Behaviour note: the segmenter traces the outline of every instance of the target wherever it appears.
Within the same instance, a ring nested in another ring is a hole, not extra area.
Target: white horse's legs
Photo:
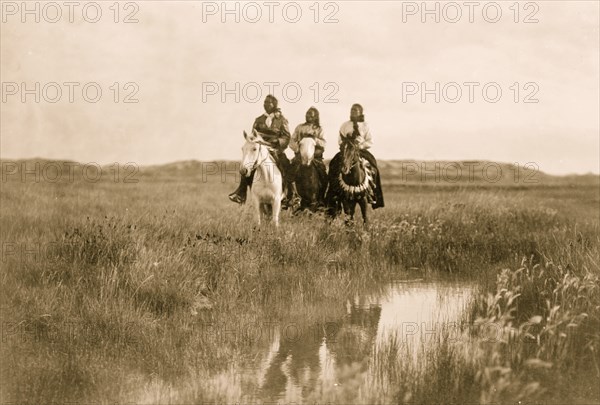
[[[256,196],[254,196],[254,203],[257,213],[257,221],[259,227],[261,224],[262,215],[263,215],[261,204]]]
[[[275,198],[272,205],[272,218],[275,225],[277,228],[279,225],[279,216],[281,208],[281,200],[276,198]]]

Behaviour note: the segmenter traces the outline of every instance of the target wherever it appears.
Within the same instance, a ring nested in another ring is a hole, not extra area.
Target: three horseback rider
[[[322,184],[329,184],[326,200],[330,203],[334,202],[340,193],[338,178],[341,172],[343,157],[342,153],[338,152],[330,163],[329,176],[323,161],[323,154],[326,143],[320,123],[318,110],[312,106],[306,113],[306,122],[297,126],[293,135],[290,135],[288,122],[278,107],[278,100],[272,95],[268,95],[265,99],[263,104],[265,113],[255,119],[253,127],[270,146],[270,152],[276,163],[283,177],[283,185],[285,198],[282,202],[282,208],[286,210],[293,200],[295,176],[300,163],[299,148],[300,141],[306,137],[313,137],[316,143],[314,159],[314,164],[317,169]],[[369,201],[373,209],[384,207],[384,202],[380,177],[375,157],[367,150],[373,145],[372,137],[364,118],[363,109],[360,104],[353,104],[350,113],[350,120],[343,123],[340,129],[338,142],[342,151],[346,142],[350,141],[358,145],[361,158],[365,159],[374,170],[374,189]],[[242,176],[238,187],[233,193],[229,194],[229,200],[243,205],[246,200],[248,186],[252,185],[252,177]],[[288,146],[295,152],[295,156],[291,164],[284,152]]]

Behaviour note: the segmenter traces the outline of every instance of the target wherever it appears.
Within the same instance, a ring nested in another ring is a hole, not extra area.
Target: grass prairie
[[[392,333],[387,340],[355,349],[369,353],[366,363],[347,365],[366,376],[355,386],[333,391],[321,389],[300,396],[313,402],[394,403],[599,403],[600,355],[600,178],[594,175],[557,177],[526,169],[496,164],[504,174],[496,180],[496,165],[480,176],[424,175],[420,162],[381,162],[386,208],[370,212],[372,225],[348,227],[341,221],[327,222],[320,216],[282,214],[280,229],[264,226],[257,230],[254,210],[229,203],[226,195],[236,187],[235,164],[188,162],[137,169],[125,176],[109,167],[100,168],[98,175],[79,172],[50,181],[42,169],[50,163],[66,173],[67,162],[38,161],[2,162],[0,237],[2,242],[1,301],[2,314],[1,403],[25,403],[239,403],[246,400],[236,369],[250,363],[267,343],[255,340],[241,325],[275,322],[302,326],[321,325],[344,316],[346,303],[360,293],[375,292],[394,279],[416,277],[426,280],[450,278],[470,281],[478,289],[462,316],[466,324],[494,323],[501,332],[498,340],[484,345],[474,338],[455,345],[442,335],[432,346],[412,348],[403,347]],[[443,168],[472,167],[476,175],[491,162],[443,163]],[[422,351],[422,362],[404,362],[405,350]],[[36,168],[40,173],[21,176],[23,165]],[[464,333],[484,333],[472,328]]]

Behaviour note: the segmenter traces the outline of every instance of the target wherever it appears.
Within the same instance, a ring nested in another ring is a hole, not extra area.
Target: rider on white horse
[[[283,176],[283,186],[287,196],[282,203],[282,208],[286,210],[288,202],[291,198],[292,189],[290,185],[291,181],[290,170],[290,163],[284,152],[288,145],[290,140],[290,134],[287,120],[281,113],[278,107],[278,100],[272,95],[267,95],[263,105],[266,112],[254,120],[253,129],[260,133],[261,137],[268,143],[272,150],[271,155],[274,159]],[[252,176],[248,177],[242,176],[239,186],[233,193],[229,194],[229,199],[233,202],[244,204],[246,200],[247,192],[247,187],[252,184]]]

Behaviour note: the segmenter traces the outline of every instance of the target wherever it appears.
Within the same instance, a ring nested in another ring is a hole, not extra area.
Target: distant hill
[[[560,176],[550,175],[539,170],[535,165],[531,164],[526,166],[488,161],[428,161],[406,160],[379,160],[378,164],[382,174],[382,179],[385,184],[394,185],[434,184],[447,185],[499,185],[508,186],[513,185],[522,186],[575,184],[580,185],[600,185],[600,176],[593,174]],[[143,167],[142,171],[160,172],[173,175],[189,172],[207,173],[211,175],[220,176],[223,169],[231,175],[239,169],[239,161],[218,161],[202,162],[194,160],[189,160],[160,165]]]
[[[456,185],[465,186],[469,185],[486,186],[484,185],[519,186],[586,185],[600,187],[600,176],[595,174],[557,176],[544,173],[533,164],[526,166],[480,160],[458,161],[379,160],[379,166],[384,184],[396,186],[425,184]],[[35,177],[33,173],[37,171],[40,176],[55,174],[58,170],[62,170],[62,175],[67,177],[72,172],[76,178],[81,175],[82,169],[87,166],[89,176],[95,176],[98,166],[104,176],[114,175],[114,164],[99,166],[71,161],[38,158],[34,159],[0,159],[2,181],[24,179],[34,181]],[[207,161],[187,160],[158,165],[139,166],[139,175],[156,177],[201,176],[220,178],[223,171],[229,176],[238,173],[239,161]],[[123,170],[125,164],[120,164],[120,169]]]
[[[404,160],[402,161],[382,161],[379,166],[383,176],[393,183],[429,183],[452,184],[480,184],[485,183],[503,185],[515,184],[524,185],[531,185],[548,182],[552,176],[542,172],[533,164],[524,167],[511,164],[486,161],[426,161]]]
[[[485,185],[502,185],[506,186],[513,185],[524,186],[578,184],[585,185],[600,185],[600,175],[591,174],[560,176],[547,174],[540,170],[534,162],[522,165],[481,160],[448,161],[387,160],[378,162],[384,182],[393,184],[436,183],[448,185],[466,185],[470,184]]]

